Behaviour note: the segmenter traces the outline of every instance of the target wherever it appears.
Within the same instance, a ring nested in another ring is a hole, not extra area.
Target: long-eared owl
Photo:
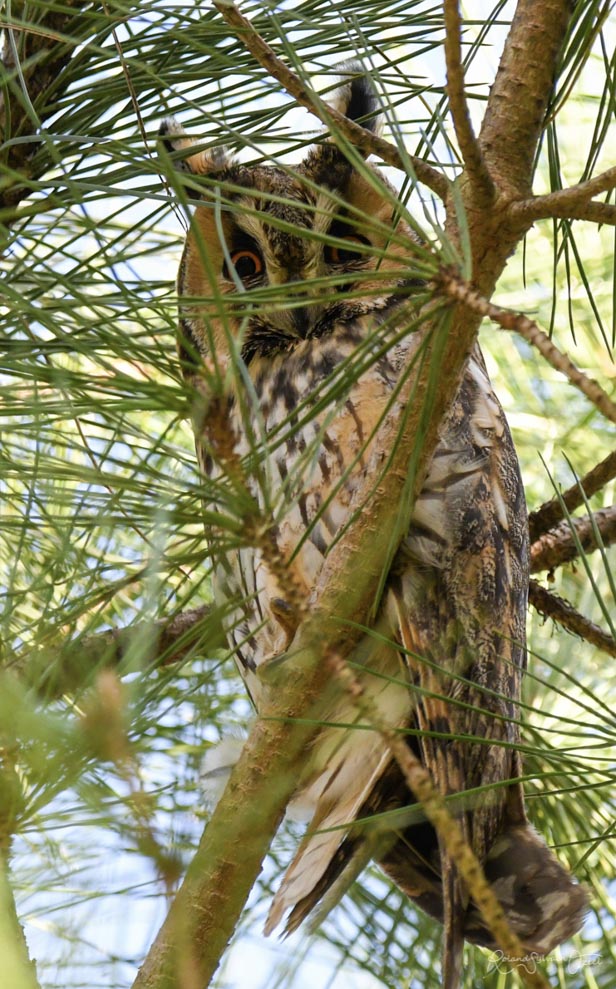
[[[210,530],[216,599],[226,605],[226,633],[256,711],[263,707],[268,686],[258,667],[286,651],[290,637],[279,560],[289,561],[307,602],[329,549],[350,521],[354,493],[364,484],[380,423],[396,402],[402,380],[417,361],[423,338],[414,321],[426,291],[414,261],[423,249],[393,191],[370,165],[326,140],[312,148],[299,166],[236,163],[223,151],[199,150],[173,120],[161,127],[162,141],[181,169],[204,181],[179,270],[179,354],[188,383],[203,391],[206,380],[223,382],[228,429],[225,441],[211,437],[206,396],[193,421],[201,469],[233,494],[240,471],[251,496],[271,526],[275,557],[248,535],[242,545]],[[452,808],[525,950],[545,955],[580,927],[587,897],[527,822],[522,791],[517,702],[524,663],[528,570],[527,522],[522,480],[507,423],[476,348],[445,422],[408,530],[391,565],[372,635],[367,633],[350,655],[363,687],[389,727],[408,731],[407,743],[444,796],[477,790],[488,795],[454,802]],[[366,729],[350,695],[333,690],[299,780],[294,803],[308,813],[310,825],[275,894],[266,927],[268,933],[286,916],[286,930],[294,930],[329,889],[360,861],[375,833],[353,823],[398,809],[387,831],[387,814],[374,853],[381,867],[416,904],[444,924],[444,985],[449,989],[459,982],[462,939],[493,948],[493,940],[430,823],[415,808],[406,821],[399,809],[415,803],[381,734]],[[372,86],[356,65],[347,64],[334,99],[339,110],[374,130],[380,109]]]

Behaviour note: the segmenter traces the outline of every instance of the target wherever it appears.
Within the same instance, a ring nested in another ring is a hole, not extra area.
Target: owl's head
[[[313,147],[299,166],[237,163],[224,149],[198,150],[199,142],[190,138],[174,120],[167,119],[159,132],[166,152],[174,154],[177,168],[204,183],[187,238],[178,278],[178,294],[183,298],[180,322],[180,356],[186,371],[211,355],[226,355],[232,339],[245,362],[292,348],[306,339],[325,336],[336,325],[396,304],[416,284],[408,263],[418,240],[403,219],[394,189],[355,153],[353,162],[330,140]],[[378,101],[369,79],[356,64],[342,66],[343,83],[327,100],[347,116],[374,131],[378,126]]]

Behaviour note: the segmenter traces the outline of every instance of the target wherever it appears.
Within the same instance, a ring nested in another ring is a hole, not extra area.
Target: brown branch
[[[563,214],[563,218],[573,220],[577,220],[597,223],[599,225],[616,226],[616,206],[605,202],[594,202],[594,201],[570,210],[568,214]],[[556,212],[554,215],[559,216]]]
[[[484,161],[500,192],[508,199],[530,198],[533,174],[538,143],[544,124],[549,98],[552,91],[558,57],[572,11],[572,4],[567,0],[518,0],[514,16],[494,83],[491,88],[479,139]]]
[[[509,926],[503,908],[486,878],[481,863],[469,845],[457,820],[452,816],[443,797],[436,788],[429,772],[411,751],[405,740],[405,736],[384,723],[377,708],[350,667],[339,655],[329,653],[327,660],[333,672],[353,699],[355,705],[385,741],[398,765],[410,790],[421,804],[426,815],[445,846],[478,909],[504,955],[510,959],[524,959],[525,952],[519,939]],[[539,970],[531,973],[521,961],[517,970],[526,984],[537,989],[549,989],[549,984]]]
[[[536,215],[533,207],[535,200],[530,199],[514,203],[509,206],[511,216],[515,219],[521,219],[525,222],[534,222],[539,219],[554,218],[592,222],[602,225],[616,226],[616,206],[609,203],[592,201],[575,207],[564,207],[558,204],[548,210],[539,210]]]
[[[525,315],[520,313],[516,314],[490,305],[489,316],[503,328],[517,332],[536,348],[554,369],[565,375],[572,384],[577,387],[602,414],[616,424],[616,405],[599,384],[578,369],[566,354],[559,350],[546,333]]]
[[[450,298],[464,302],[475,311],[491,319],[504,329],[517,332],[537,349],[553,368],[566,376],[570,382],[581,391],[602,414],[616,424],[616,405],[598,383],[586,375],[575,366],[568,356],[559,350],[547,335],[532,321],[526,315],[496,306],[487,300],[455,272],[450,269],[442,269],[438,278],[435,282],[437,288],[442,288]]]
[[[531,572],[535,573],[544,570],[551,571],[556,567],[577,558],[580,554],[578,543],[584,553],[598,549],[599,545],[596,533],[598,531],[603,545],[608,546],[616,541],[616,505],[594,512],[591,517],[574,518],[570,522],[563,522],[543,535],[531,545]]]
[[[465,167],[465,177],[470,187],[470,195],[477,205],[488,209],[494,197],[494,186],[482,155],[480,147],[472,126],[464,86],[464,72],[461,53],[461,22],[458,0],[445,0],[444,5],[445,35],[445,51],[447,75],[447,91],[451,113],[457,140]]]
[[[7,210],[9,215],[1,218],[6,225],[15,206],[29,195],[36,182],[52,163],[43,155],[34,163],[34,155],[41,147],[41,138],[37,135],[40,124],[56,109],[51,100],[47,104],[44,97],[49,91],[55,101],[68,84],[68,77],[63,84],[63,70],[70,61],[76,47],[82,40],[77,33],[71,37],[81,10],[90,6],[88,0],[65,0],[62,12],[22,2],[12,3],[12,19],[4,21],[4,44],[2,54],[4,85],[0,95],[0,145],[4,145],[0,165],[0,173],[5,172],[0,187],[0,210]],[[26,26],[19,19],[28,17]]]
[[[232,2],[216,0],[214,5],[256,60],[294,99],[327,126],[333,123],[336,129],[347,141],[367,154],[374,154],[393,167],[406,171],[409,163],[420,181],[433,191],[444,201],[448,196],[449,183],[446,177],[422,159],[408,155],[403,159],[395,146],[356,123],[321,100],[316,92],[306,85],[287,67],[258,33],[249,19],[244,16]]]
[[[208,652],[224,646],[224,635],[220,622],[220,615],[209,606],[203,605],[180,613],[170,620],[166,619],[156,622],[141,622],[126,628],[109,630],[64,642],[59,646],[54,644],[21,654],[6,666],[35,689],[38,695],[50,701],[64,694],[83,690],[91,682],[94,675],[103,668],[117,669],[121,672],[127,658],[139,646],[139,658],[142,665],[154,667],[178,662],[195,650],[197,643],[206,644]]]
[[[602,461],[577,482],[558,497],[554,497],[529,515],[529,526],[531,542],[534,542],[563,519],[565,515],[565,509],[569,512],[573,512],[584,503],[584,495],[588,500],[616,477],[616,451],[613,451]]]
[[[281,664],[279,697],[280,703],[255,724],[230,777],[229,782],[203,834],[197,851],[166,918],[134,982],[134,989],[175,989],[186,986],[204,987],[209,984],[255,880],[288,801],[297,784],[298,764],[316,728],[308,723],[311,714],[318,717],[315,701],[326,692],[328,671],[320,660],[320,650],[314,647],[300,653],[294,652],[293,664]],[[319,629],[313,624],[308,635],[316,638]]]
[[[510,207],[511,215],[532,221],[543,218],[554,217],[572,218],[577,211],[587,210],[591,207],[609,208],[609,204],[591,202],[595,197],[616,188],[616,166],[610,168],[594,178],[574,186],[547,194],[512,203]],[[613,216],[614,208],[612,206],[606,216]],[[598,222],[609,222],[603,219]]]
[[[611,656],[616,658],[616,639],[581,614],[570,604],[552,592],[547,591],[536,580],[531,580],[529,584],[529,602],[543,617],[550,618],[571,633],[581,638]]]

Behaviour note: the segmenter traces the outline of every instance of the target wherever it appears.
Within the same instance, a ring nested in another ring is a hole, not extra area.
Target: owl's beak
[[[303,339],[307,337],[313,321],[313,317],[311,313],[311,307],[303,307],[293,308],[290,312],[291,317],[294,328],[299,336]]]

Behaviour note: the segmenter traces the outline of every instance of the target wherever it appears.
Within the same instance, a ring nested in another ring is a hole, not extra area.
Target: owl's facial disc
[[[231,310],[243,318],[244,355],[287,348],[311,335],[322,335],[328,323],[327,317],[330,312],[340,321],[357,314],[348,299],[342,305],[342,296],[361,283],[361,273],[375,265],[371,241],[342,216],[309,211],[295,202],[285,208],[283,230],[276,224],[278,209],[270,207],[263,210],[262,218],[246,213],[226,225],[226,239],[221,259],[221,273]],[[290,214],[296,229],[288,230]]]
[[[401,297],[406,290],[405,265],[408,251],[399,235],[412,237],[389,198],[349,167],[331,146],[324,145],[295,171],[271,166],[230,165],[219,173],[224,198],[218,209],[206,196],[196,211],[179,274],[183,295],[198,301],[183,306],[183,333],[188,341],[186,350],[200,356],[228,351],[229,332],[235,336],[245,361],[277,352],[287,352],[309,338],[323,338],[337,327],[388,307],[393,297]],[[316,164],[321,183],[314,182]]]

